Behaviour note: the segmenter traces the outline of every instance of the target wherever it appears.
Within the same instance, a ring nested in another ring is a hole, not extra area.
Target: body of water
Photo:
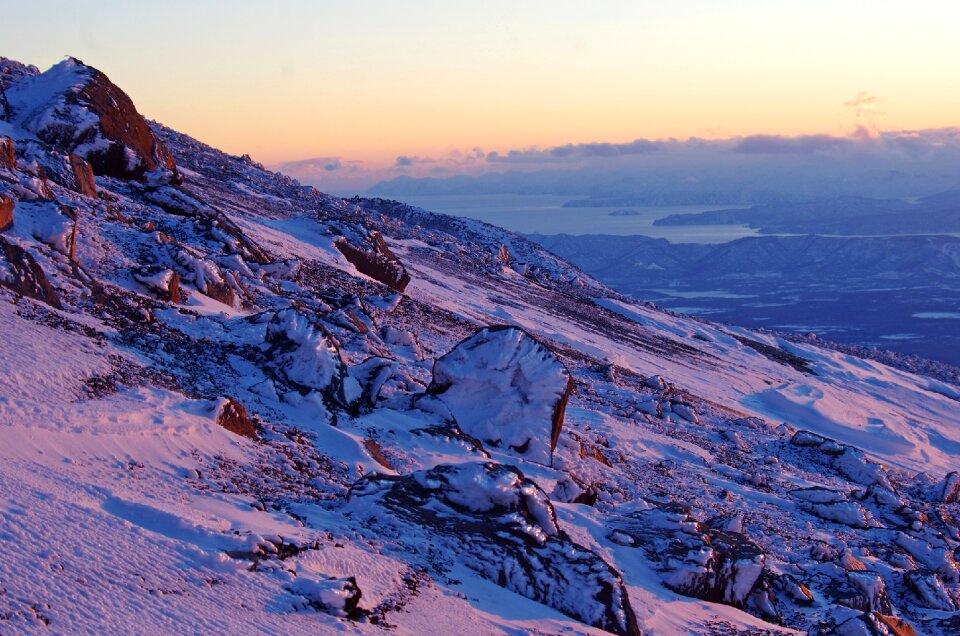
[[[543,195],[428,195],[420,196],[406,195],[399,198],[405,202],[432,211],[481,220],[519,233],[560,234],[587,234],[638,235],[667,239],[673,243],[721,243],[758,234],[746,226],[722,225],[702,225],[667,227],[653,227],[653,221],[671,214],[700,212],[738,206],[645,206],[589,208],[562,208],[562,204],[571,197]],[[624,209],[631,211],[630,215],[621,214]],[[610,212],[621,212],[614,216]]]

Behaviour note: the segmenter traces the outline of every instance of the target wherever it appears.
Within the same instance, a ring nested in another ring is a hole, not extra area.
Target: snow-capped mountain
[[[141,117],[125,94],[98,71],[70,58],[45,72],[0,59],[0,319],[4,335],[0,367],[0,543],[0,631],[70,633],[284,633],[947,634],[959,631],[960,387],[837,352],[673,315],[621,296],[521,236],[475,221],[446,217],[392,201],[329,197],[242,157],[232,157]]]

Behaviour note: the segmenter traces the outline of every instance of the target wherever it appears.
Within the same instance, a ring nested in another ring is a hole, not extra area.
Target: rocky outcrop
[[[148,172],[163,171],[168,174],[168,181],[178,179],[173,155],[154,134],[129,97],[104,74],[74,58],[68,58],[40,75],[25,79],[7,93],[18,124],[36,134],[40,139],[65,153],[75,153],[89,162],[96,174],[127,179],[143,180]],[[27,93],[33,100],[42,97],[39,103],[27,101]]]
[[[542,464],[550,464],[562,427],[566,406],[574,387],[571,374],[545,346],[517,327],[487,327],[461,342],[434,363],[432,382],[428,391],[444,404],[462,430],[490,445]]]
[[[594,552],[576,543],[558,526],[555,513],[546,493],[514,467],[489,462],[440,466],[401,477],[373,474],[353,486],[347,508],[358,523],[379,533],[399,533],[412,548],[429,543],[432,550],[460,562],[488,580],[592,626],[617,634],[635,635],[640,633],[621,575]]]
[[[58,295],[49,282],[43,270],[30,253],[17,245],[0,237],[0,251],[6,262],[6,267],[0,268],[0,284],[21,295],[41,301],[58,309],[62,308]]]
[[[0,232],[3,232],[12,228],[14,221],[15,200],[4,195],[0,194]]]
[[[372,232],[368,239],[368,247],[356,245],[344,237],[338,238],[335,243],[337,248],[352,265],[360,272],[401,293],[405,290],[411,279],[405,267],[390,249],[379,232]]]
[[[609,538],[614,543],[643,549],[647,557],[657,564],[665,585],[682,594],[706,600],[748,609],[769,619],[777,620],[779,616],[775,593],[780,587],[801,598],[795,603],[806,604],[812,598],[805,586],[794,580],[781,580],[765,571],[766,555],[762,549],[742,533],[717,528],[698,522],[687,506],[671,503],[649,503],[649,508],[632,512],[610,523],[611,531]]]
[[[219,405],[216,416],[216,424],[235,434],[252,439],[256,437],[257,431],[256,426],[248,416],[244,407],[238,402],[232,398],[228,398]]]
[[[904,574],[904,584],[919,600],[922,607],[943,611],[952,612],[960,608],[960,604],[955,596],[946,586],[938,574],[928,570],[915,570]]]

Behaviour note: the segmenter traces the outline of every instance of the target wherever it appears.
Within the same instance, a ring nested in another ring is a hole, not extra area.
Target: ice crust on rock
[[[550,463],[563,422],[566,405],[573,388],[573,382],[569,372],[546,347],[517,327],[487,327],[463,341],[434,363],[433,380],[429,390],[445,404],[463,431],[492,445],[545,465]]]

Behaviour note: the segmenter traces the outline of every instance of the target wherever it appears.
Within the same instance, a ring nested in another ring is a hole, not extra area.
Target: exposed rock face
[[[496,584],[551,607],[582,622],[614,633],[635,635],[640,633],[619,573],[595,553],[574,542],[558,526],[552,505],[544,492],[514,467],[491,463],[470,463],[455,465],[442,465],[401,477],[374,475],[361,480],[352,489],[348,507],[360,523],[383,532],[398,532],[409,539],[418,537],[456,555],[458,560]]]
[[[511,256],[508,247],[502,244],[497,255],[497,261],[504,265],[509,265],[511,260]]]
[[[148,172],[166,170],[173,181],[177,178],[175,161],[169,150],[153,133],[128,96],[101,72],[73,58],[68,58],[40,75],[26,79],[21,83],[30,85],[23,89],[18,85],[8,92],[13,117],[20,125],[36,134],[40,139],[67,153],[74,153],[87,160],[97,174],[127,179],[143,179]],[[33,95],[46,94],[43,104],[26,110],[19,100],[19,90],[30,90]]]
[[[220,405],[217,413],[216,420],[218,425],[235,434],[252,439],[256,437],[256,426],[249,418],[245,409],[240,403],[233,399],[228,399]]]
[[[14,170],[16,166],[15,150],[13,140],[7,137],[0,137],[0,168],[10,170]]]
[[[97,192],[92,166],[83,158],[75,154],[71,153],[68,158],[74,179],[74,189],[81,194],[96,198]]]
[[[13,227],[14,217],[15,201],[11,198],[4,195],[0,194],[0,233]]]
[[[63,308],[56,292],[50,284],[42,269],[30,253],[16,245],[0,237],[0,250],[6,261],[6,271],[0,270],[0,283],[17,293],[46,303],[58,309]]]
[[[338,238],[335,244],[338,249],[358,271],[376,280],[401,293],[405,290],[411,279],[404,266],[389,248],[379,231],[370,234],[368,247],[356,246],[344,237]]]
[[[444,403],[462,430],[492,446],[499,447],[541,464],[550,464],[562,426],[567,402],[573,390],[572,376],[562,364],[546,347],[517,327],[488,327],[467,338],[435,362],[432,383],[428,391]]]

